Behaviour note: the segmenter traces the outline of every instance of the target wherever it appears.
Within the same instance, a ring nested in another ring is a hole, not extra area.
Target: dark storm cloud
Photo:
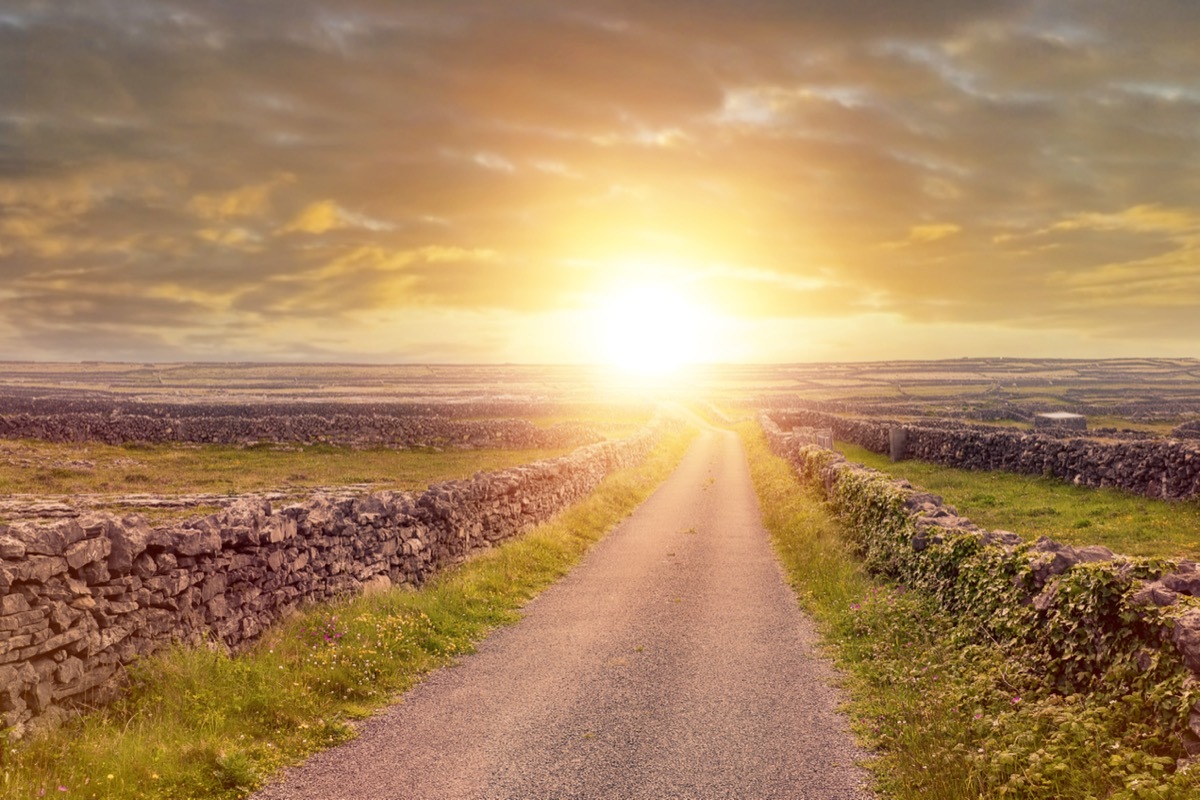
[[[210,337],[321,319],[347,324],[368,311],[445,308],[530,312],[576,307],[604,283],[607,260],[642,255],[693,266],[697,284],[745,317],[884,312],[910,319],[1069,329],[1105,335],[1197,335],[1200,323],[1170,296],[1196,298],[1200,245],[1193,219],[1200,214],[1200,57],[1194,47],[1200,7],[1186,0],[993,2],[792,0],[620,2],[225,2],[211,1],[0,2],[0,324],[27,334],[0,347],[15,355],[36,331],[49,351],[79,353],[100,326],[144,344],[160,324],[173,348],[218,349]],[[261,353],[300,352],[266,336]]]

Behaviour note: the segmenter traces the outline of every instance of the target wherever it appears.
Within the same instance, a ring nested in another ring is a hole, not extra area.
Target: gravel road
[[[740,441],[729,431],[709,430],[701,434],[677,470],[652,497],[593,550],[576,570],[529,605],[520,624],[497,631],[457,665],[435,672],[386,712],[363,723],[358,739],[310,759],[255,796],[259,800],[335,799],[448,800],[564,798],[747,798],[832,799],[873,797],[866,773],[854,763],[866,755],[855,747],[838,712],[831,667],[814,653],[815,635],[784,581],[763,528]]]

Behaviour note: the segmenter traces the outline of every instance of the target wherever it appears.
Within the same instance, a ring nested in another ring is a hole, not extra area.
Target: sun
[[[625,372],[643,376],[664,375],[675,372],[684,366],[701,360],[706,313],[679,289],[663,284],[643,284],[619,287],[599,298],[596,309],[597,330],[596,335],[602,356],[606,362]]]

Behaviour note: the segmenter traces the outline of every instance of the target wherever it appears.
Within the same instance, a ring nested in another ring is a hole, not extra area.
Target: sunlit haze
[[[893,0],[889,2],[713,0],[709,2],[356,0],[254,3],[0,0],[0,359],[167,361],[206,360],[607,364],[631,374],[664,372],[695,361],[771,362],[992,356],[1190,356],[1200,340],[1200,3],[1177,0]]]
[[[648,284],[632,286],[617,290],[603,299],[598,309],[598,325],[597,336],[606,362],[621,370],[637,374],[653,374],[674,372],[686,364],[696,363],[705,359],[703,340],[716,321],[704,317],[703,312],[678,292],[663,286]]]

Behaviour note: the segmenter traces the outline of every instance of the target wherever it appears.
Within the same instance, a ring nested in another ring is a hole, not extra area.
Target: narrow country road
[[[813,654],[815,635],[785,583],[763,528],[740,440],[731,432],[709,429],[700,435],[674,474],[636,512],[593,549],[577,569],[530,604],[520,624],[497,631],[457,666],[434,672],[396,706],[363,724],[358,740],[315,756],[254,797],[264,800],[330,799],[449,800],[561,798],[750,798],[827,799],[872,797],[866,773],[854,763],[865,755],[855,748],[838,713],[830,666]]]

